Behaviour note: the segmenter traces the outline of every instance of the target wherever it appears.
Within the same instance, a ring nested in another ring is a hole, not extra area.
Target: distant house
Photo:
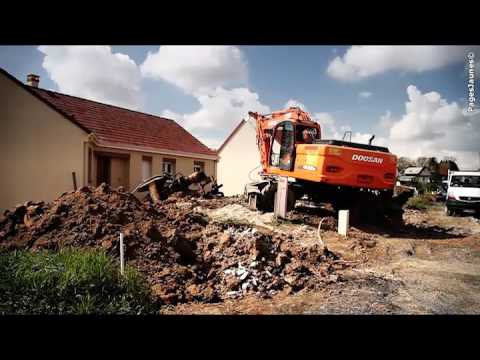
[[[173,174],[180,173],[187,176],[195,170],[204,170],[208,176],[216,176],[216,162],[218,158],[216,152],[203,144],[173,120],[38,88],[39,76],[29,74],[26,85],[0,68],[0,211],[28,200],[52,200],[64,192],[73,190],[75,182],[78,188],[84,185],[96,186],[104,182],[116,187],[122,186],[129,191],[145,178],[165,172]]]
[[[404,171],[399,177],[398,181],[399,180],[402,185],[408,185],[416,182],[419,183],[430,183],[432,174],[427,167],[407,167]]]

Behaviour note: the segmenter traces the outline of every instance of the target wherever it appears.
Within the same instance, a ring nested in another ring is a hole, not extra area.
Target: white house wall
[[[245,184],[254,180],[260,179],[257,173],[261,170],[260,165],[260,157],[256,142],[256,133],[254,127],[248,123],[244,123],[221,150],[219,154],[220,157],[217,168],[218,174],[218,183],[223,185],[221,190],[227,196],[243,194],[244,190]]]

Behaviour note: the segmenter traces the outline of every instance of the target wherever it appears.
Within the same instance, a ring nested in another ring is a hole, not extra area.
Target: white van
[[[480,214],[480,171],[449,171],[448,176],[448,183],[447,196],[445,210],[448,216],[465,211],[466,212]]]

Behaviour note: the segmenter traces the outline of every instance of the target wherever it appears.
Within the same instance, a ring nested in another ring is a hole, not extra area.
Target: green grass
[[[65,249],[58,253],[18,251],[0,254],[0,314],[139,314],[156,312],[156,307],[150,297],[149,289],[145,282],[138,272],[127,266],[123,277],[119,273],[119,265],[102,251]]]
[[[421,210],[426,210],[426,209],[434,204],[434,200],[431,195],[425,194],[421,195],[410,197],[406,203],[406,208],[410,209]]]

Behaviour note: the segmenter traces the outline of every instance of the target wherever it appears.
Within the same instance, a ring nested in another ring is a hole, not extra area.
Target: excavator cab
[[[295,133],[293,124],[289,121],[285,121],[278,124],[273,130],[272,143],[270,147],[271,150],[270,155],[270,164],[272,167],[276,167],[282,170],[293,171],[295,150]]]
[[[295,153],[296,144],[311,144],[315,142],[315,140],[319,140],[319,132],[317,128],[295,124],[295,125],[290,121],[283,121],[276,126],[273,130],[273,135],[271,139],[270,154],[270,166],[278,168],[282,170],[290,171],[294,171]]]

